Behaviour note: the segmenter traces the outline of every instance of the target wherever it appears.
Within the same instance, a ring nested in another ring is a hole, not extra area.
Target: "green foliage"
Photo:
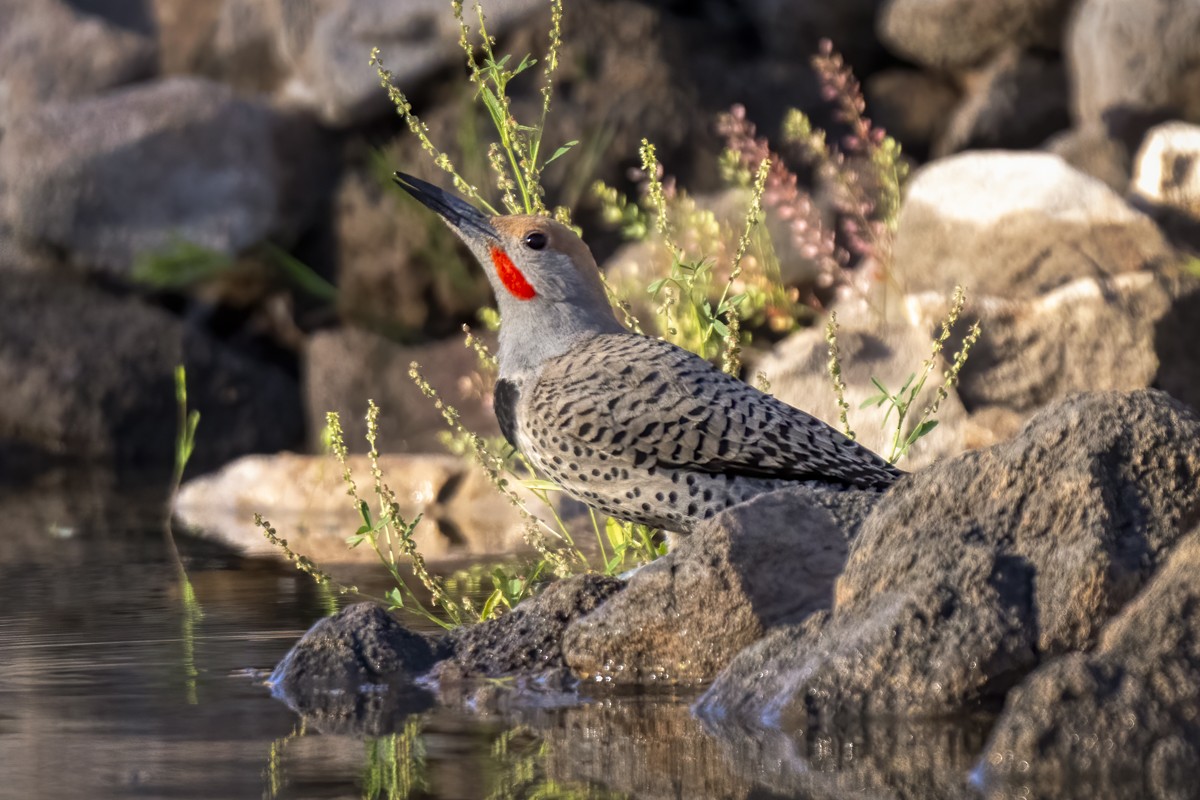
[[[181,364],[175,367],[174,381],[178,418],[174,457],[174,465],[164,523],[164,535],[177,571],[182,609],[181,620],[181,641],[183,646],[182,667],[187,702],[193,705],[198,702],[197,683],[199,672],[196,666],[195,655],[196,628],[204,613],[187,573],[175,542],[173,532],[173,513],[185,470],[195,448],[195,437],[200,418],[199,411],[188,409],[186,368]]]
[[[947,316],[942,321],[939,335],[933,340],[929,358],[923,361],[918,371],[910,374],[901,387],[893,393],[877,378],[870,379],[878,392],[864,401],[859,408],[884,407],[885,413],[880,425],[891,432],[889,450],[885,456],[889,463],[895,463],[905,456],[916,442],[934,430],[938,423],[936,416],[941,404],[958,382],[960,373],[981,333],[979,322],[973,323],[964,337],[960,349],[953,356],[933,397],[910,426],[910,416],[961,315],[966,299],[965,289],[956,287]],[[855,438],[847,418],[849,406],[844,397],[845,385],[841,377],[841,369],[837,343],[838,326],[836,313],[832,313],[826,328],[826,338],[829,345],[828,369],[840,410],[840,422],[848,437]]]
[[[234,273],[238,267],[238,260],[222,252],[179,238],[159,249],[140,254],[135,260],[131,274],[134,281],[157,290],[177,291],[213,281]],[[337,298],[337,289],[308,266],[283,249],[269,242],[263,242],[249,251],[248,255],[279,271],[289,283],[315,298],[333,304]]]

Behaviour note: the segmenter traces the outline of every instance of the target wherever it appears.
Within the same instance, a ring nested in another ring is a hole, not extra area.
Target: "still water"
[[[163,492],[143,488],[162,481],[74,473],[40,476],[27,485],[0,488],[0,798],[483,798],[964,797],[965,778],[985,731],[972,725],[927,729],[908,725],[842,733],[835,737],[708,730],[688,712],[693,695],[594,696],[567,704],[550,697],[507,704],[500,710],[437,709],[412,716],[388,736],[368,738],[319,730],[270,695],[262,679],[307,627],[330,610],[331,602],[309,579],[271,561],[246,559],[194,538],[177,537],[199,608],[186,603],[173,556],[162,531]]]

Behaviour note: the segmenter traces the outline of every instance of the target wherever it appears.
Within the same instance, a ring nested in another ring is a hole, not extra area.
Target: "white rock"
[[[1153,204],[1173,207],[1195,217],[1200,217],[1200,126],[1181,122],[1170,122],[1155,127],[1148,132],[1137,155],[1131,191]]]

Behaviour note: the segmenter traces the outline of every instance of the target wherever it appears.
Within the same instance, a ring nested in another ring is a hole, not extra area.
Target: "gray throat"
[[[537,375],[545,362],[564,354],[579,344],[601,334],[627,332],[606,305],[603,313],[583,313],[569,304],[555,303],[539,303],[536,309],[505,303],[502,308],[498,358],[500,377],[521,384]]]

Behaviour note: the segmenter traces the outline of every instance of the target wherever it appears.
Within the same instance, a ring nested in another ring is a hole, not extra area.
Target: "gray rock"
[[[447,645],[453,655],[449,660],[439,664],[436,675],[443,683],[475,677],[497,677],[517,675],[533,675],[564,668],[563,639],[565,630],[576,620],[592,612],[624,587],[624,582],[615,578],[591,574],[583,574],[553,583],[540,594],[521,603],[509,613],[485,622],[457,629],[449,634]]]
[[[445,449],[438,435],[447,428],[434,400],[425,397],[409,376],[409,365],[415,360],[444,401],[458,409],[464,427],[483,436],[500,435],[489,398],[482,395],[483,387],[469,380],[478,365],[476,353],[466,348],[460,336],[419,346],[402,346],[386,338],[355,328],[348,327],[320,332],[310,338],[303,370],[309,434],[316,439],[325,426],[325,412],[336,411],[340,414],[348,445],[354,452],[364,452],[366,399],[372,397],[381,408],[380,445],[384,451],[441,452]]]
[[[1200,39],[1200,4],[1193,0],[1140,0],[1134,4],[1123,0],[1081,0],[1064,46],[1074,89],[1075,119],[1082,124],[1102,124],[1112,136],[1137,139],[1151,125],[1167,115],[1200,123],[1200,94],[1196,90],[1200,76],[1200,64],[1195,57],[1196,41]]]
[[[768,52],[782,57],[803,58],[817,52],[821,39],[829,39],[855,69],[861,72],[868,70],[872,62],[880,60],[881,50],[873,35],[874,18],[882,0],[855,0],[837,3],[797,2],[790,0],[752,0],[743,5],[746,14],[751,18]]]
[[[1124,194],[1130,181],[1132,158],[1129,146],[1111,137],[1101,124],[1093,123],[1071,129],[1052,137],[1044,143],[1043,149],[1060,157],[1074,168],[1103,182],[1116,192]]]
[[[902,145],[905,153],[920,159],[927,157],[934,142],[939,139],[960,98],[960,90],[951,82],[939,76],[915,69],[889,68],[873,74],[864,81],[864,95],[871,119],[882,127]]]
[[[127,276],[135,259],[181,239],[232,255],[284,228],[279,211],[294,199],[280,196],[284,166],[276,161],[274,118],[266,107],[234,97],[228,89],[200,79],[174,78],[75,103],[47,106],[14,122],[0,142],[0,171],[7,186],[5,213],[14,231],[27,245],[58,253],[77,266]]]
[[[1131,191],[1143,201],[1158,207],[1167,207],[1200,221],[1200,126],[1181,122],[1172,122],[1157,126],[1149,131],[1136,156]]]
[[[411,337],[415,331],[428,331],[438,334],[457,334],[453,320],[471,319],[479,307],[487,304],[492,296],[482,270],[447,227],[392,184],[382,185],[378,177],[352,171],[345,173],[333,199],[334,229],[337,257],[339,316],[366,328]],[[427,174],[428,179],[439,180],[439,176]]]
[[[143,4],[135,1],[88,3],[91,14],[64,0],[0,0],[0,130],[5,129],[41,104],[85,98],[113,87],[150,77],[157,71],[157,47],[153,36],[133,19]]]
[[[1174,798],[1197,797],[1195,777],[1200,767],[1200,726],[1195,711],[1200,699],[1200,535],[1199,528],[1179,544],[1144,591],[1104,628],[1097,648],[1091,653],[1069,654],[1037,670],[1012,692],[979,762],[980,781],[998,794],[1017,786],[1032,787],[1039,796],[1083,798],[1096,796]]]
[[[1013,49],[1002,51],[968,82],[969,88],[963,102],[954,112],[934,151],[935,158],[963,150],[996,148],[1023,149],[1036,147],[1052,135],[1069,127],[1069,91],[1064,66],[1060,60]]]
[[[892,51],[927,67],[943,70],[977,66],[1007,45],[1057,47],[1072,0],[1003,0],[981,3],[970,0],[887,0],[881,8],[876,27],[880,38]]]
[[[896,234],[893,274],[907,291],[948,293],[956,283],[968,287],[974,295],[992,295],[1014,299],[1030,298],[1083,277],[1101,278],[1173,262],[1175,256],[1154,222],[1100,182],[1073,169],[1056,156],[1039,153],[975,152],[938,160],[918,171],[909,183]]]
[[[276,368],[252,361],[161,310],[128,298],[117,298],[89,288],[39,276],[11,274],[0,281],[0,385],[7,387],[0,397],[0,440],[55,457],[120,464],[165,467],[172,464],[177,422],[173,375],[177,363],[188,366],[189,404],[202,415],[193,467],[211,468],[243,453],[292,447],[299,443],[302,427],[299,392],[294,381]]]
[[[396,730],[406,716],[431,706],[432,696],[415,686],[415,680],[433,666],[436,652],[427,639],[404,628],[395,618],[373,603],[358,603],[316,622],[275,668],[268,681],[274,694],[324,731],[376,735]]]
[[[432,74],[464,57],[458,43],[461,31],[443,0],[408,0],[402,4],[386,0],[308,0],[298,3],[280,1],[282,51],[293,59],[295,73],[289,92],[328,125],[342,127],[365,122],[387,115],[391,105],[373,68],[367,62],[372,48],[379,46],[382,59],[402,91],[413,92]],[[488,6],[488,33],[498,37],[530,16],[542,3],[537,0],[514,0]]]
[[[830,605],[833,585],[844,564],[848,541],[879,496],[868,492],[829,492],[804,486],[764,495],[719,514],[661,558],[632,575],[626,588],[591,614],[569,626],[562,646],[570,669],[586,678],[616,683],[700,683],[711,679],[737,652],[758,639],[771,627],[796,621]]]
[[[699,705],[701,713],[791,725],[846,714],[931,715],[960,713],[997,700],[1044,660],[1093,645],[1106,621],[1143,587],[1200,510],[1200,420],[1161,392],[1081,394],[1042,411],[1010,442],[939,463],[903,480],[886,495],[863,524],[835,590],[834,606],[826,623],[795,627],[723,671]]]
[[[1192,277],[1146,271],[1105,278],[1084,278],[1062,286],[1031,300],[1010,300],[1000,297],[975,297],[966,308],[967,317],[979,320],[984,332],[959,376],[958,394],[969,409],[996,407],[1028,415],[1050,402],[1082,390],[1129,390],[1155,386],[1200,409],[1200,352],[1189,345],[1200,337],[1200,282]],[[941,308],[927,312],[932,318],[943,312]]]

